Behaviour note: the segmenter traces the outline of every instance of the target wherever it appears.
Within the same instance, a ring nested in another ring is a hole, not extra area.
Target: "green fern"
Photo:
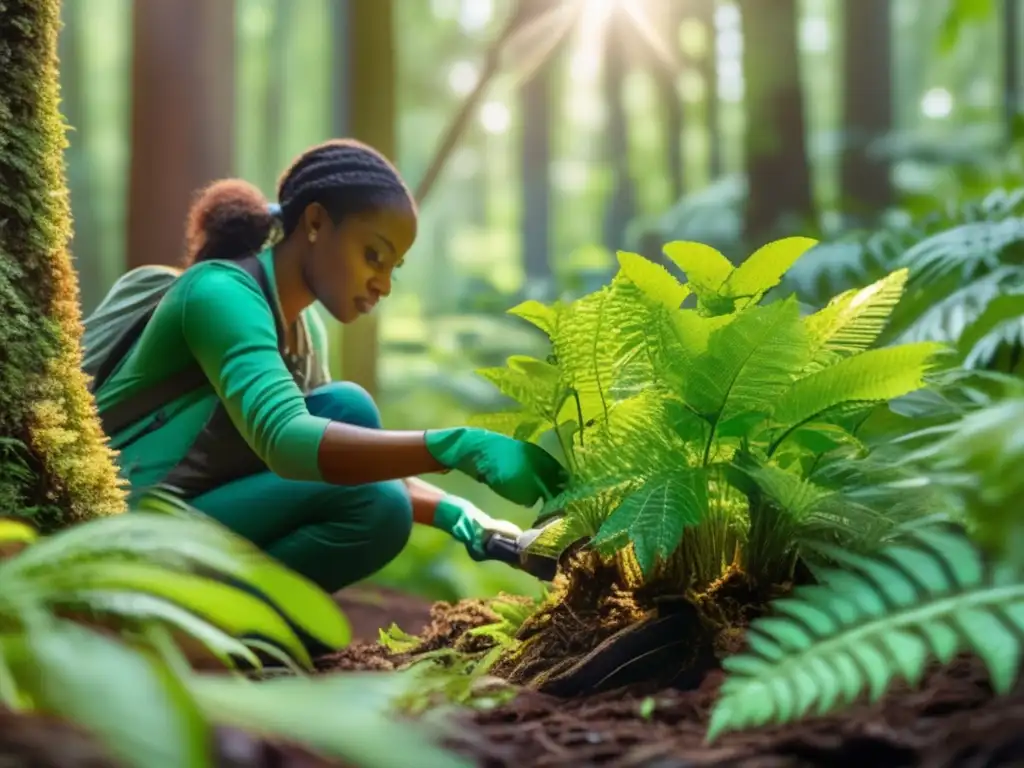
[[[872,406],[921,388],[940,347],[929,343],[870,351],[902,294],[908,273],[899,270],[864,288],[842,294],[820,312],[804,318],[794,297],[760,303],[815,241],[794,237],[768,244],[736,269],[715,249],[695,243],[669,243],[664,252],[689,278],[684,284],[662,267],[633,254],[619,253],[620,272],[608,286],[569,304],[546,308],[538,304],[521,305],[514,311],[550,335],[553,351],[547,362],[513,357],[505,368],[484,370],[483,375],[522,406],[522,412],[489,415],[490,422],[523,439],[534,439],[540,424],[557,428],[572,472],[568,489],[543,507],[541,518],[560,512],[567,522],[549,530],[535,545],[549,553],[583,538],[603,554],[631,548],[645,578],[677,553],[700,551],[719,563],[724,531],[744,525],[738,536],[760,554],[749,562],[775,563],[791,560],[800,543],[778,533],[800,531],[801,510],[791,507],[793,499],[773,500],[770,507],[753,505],[746,520],[738,518],[730,500],[728,515],[715,517],[719,499],[734,498],[725,469],[741,451],[802,481],[832,453],[862,448],[851,432]],[[857,537],[848,518],[831,513],[833,530],[841,537]],[[713,565],[685,563],[681,570],[709,574]],[[763,525],[766,511],[786,516],[773,525]],[[697,309],[680,307],[691,294],[697,297]],[[830,518],[823,516],[808,521],[824,530]],[[720,543],[713,546],[698,543],[708,535]]]
[[[946,664],[959,652],[970,649],[985,661],[995,690],[1005,694],[1016,680],[1023,648],[1019,633],[1024,631],[1024,584],[1017,570],[1004,565],[988,567],[975,547],[963,534],[927,529],[871,558],[835,550],[833,555],[846,569],[825,571],[822,584],[796,590],[794,597],[774,602],[776,615],[754,621],[748,636],[748,651],[725,660],[723,665],[730,675],[723,685],[709,725],[709,741],[729,730],[790,721],[811,714],[822,715],[853,702],[866,691],[871,702],[881,698],[894,678],[902,677],[915,687],[922,680],[930,656]]]

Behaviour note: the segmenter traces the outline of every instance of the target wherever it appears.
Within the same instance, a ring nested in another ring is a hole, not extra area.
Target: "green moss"
[[[0,501],[33,516],[42,530],[53,530],[94,516],[118,513],[124,508],[124,495],[81,368],[81,323],[77,282],[67,249],[71,228],[63,155],[66,144],[65,125],[60,113],[56,50],[60,4],[58,0],[0,0],[0,127],[0,443],[7,447],[0,459]]]

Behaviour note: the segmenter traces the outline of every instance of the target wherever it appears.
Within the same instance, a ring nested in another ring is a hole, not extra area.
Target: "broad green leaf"
[[[755,303],[768,291],[776,286],[787,271],[802,255],[817,244],[816,240],[803,237],[789,237],[766,244],[754,253],[729,274],[720,292],[734,298],[749,298],[748,305]]]
[[[621,269],[628,279],[641,289],[646,296],[669,309],[677,310],[689,293],[687,286],[681,284],[662,266],[640,255],[626,252],[618,252],[618,261]]]
[[[767,411],[777,398],[790,387],[795,376],[806,364],[807,344],[796,301],[788,299],[746,311],[712,335],[706,353],[695,362],[684,383],[684,400],[713,425],[747,412]]]
[[[29,544],[37,540],[38,535],[35,529],[30,525],[18,520],[9,518],[0,518],[0,547],[6,544]]]
[[[364,673],[307,678],[279,679],[256,683],[238,678],[196,676],[189,685],[203,712],[212,720],[248,731],[304,744],[323,754],[361,768],[392,768],[396,766],[415,766],[419,768],[469,768],[471,761],[440,748],[427,729],[416,723],[395,717],[391,706],[414,680],[412,676]]]
[[[679,241],[666,244],[663,249],[664,254],[677,265],[686,275],[689,288],[700,296],[713,295],[718,293],[734,269],[730,261],[718,251],[710,246],[696,242]]]
[[[890,316],[903,294],[908,274],[907,269],[900,269],[871,285],[859,290],[854,289],[837,296],[822,310],[806,318],[805,322],[810,340],[812,353],[808,373],[826,367],[838,357],[852,355],[866,350],[877,340]]]
[[[696,525],[706,517],[708,506],[706,474],[700,470],[689,470],[654,479],[628,495],[606,521],[591,544],[600,551],[613,551],[632,544],[639,564],[644,575],[649,575],[658,563],[667,559],[679,545],[685,527]]]
[[[73,599],[97,613],[122,617],[135,621],[159,621],[183,632],[201,643],[229,667],[234,667],[234,657],[240,658],[258,670],[262,665],[260,661],[243,643],[222,630],[214,623],[207,621],[186,609],[164,599],[151,595],[127,592],[96,590],[75,591]]]
[[[112,755],[129,768],[174,768],[211,766],[209,732],[205,722],[182,682],[156,658],[136,651],[108,638],[71,622],[35,622],[23,634],[3,637],[0,647],[19,688],[29,695],[33,710],[71,721],[96,737]]]
[[[80,594],[98,590],[146,594],[167,600],[188,610],[236,637],[252,634],[259,635],[280,645],[308,668],[312,665],[304,646],[281,616],[263,601],[232,586],[190,573],[169,574],[165,569],[144,563],[116,562],[78,563],[37,581],[33,585],[43,599],[52,604],[74,604]]]
[[[554,334],[557,327],[558,319],[561,306],[556,304],[549,306],[534,300],[528,300],[510,309],[507,313],[525,320],[541,330],[550,337]]]
[[[42,539],[15,558],[0,563],[0,579],[32,579],[67,569],[71,563],[92,560],[101,561],[139,559],[174,570],[201,570],[220,574],[252,587],[268,598],[290,621],[330,647],[342,647],[350,638],[349,624],[331,597],[306,578],[286,568],[259,550],[252,544],[219,524],[207,519],[185,519],[152,513],[135,512],[99,519],[62,531],[60,535]]]

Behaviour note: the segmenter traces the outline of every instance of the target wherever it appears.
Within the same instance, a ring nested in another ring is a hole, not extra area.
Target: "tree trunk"
[[[614,183],[605,218],[604,246],[613,251],[621,249],[624,245],[626,228],[636,213],[635,186],[630,174],[628,120],[624,100],[624,86],[627,69],[627,48],[622,21],[613,17],[607,33],[607,52],[604,64],[604,79],[605,101],[608,111],[608,121],[606,153],[613,170]]]
[[[720,104],[718,92],[718,38],[715,18],[716,0],[698,0],[695,13],[705,29],[707,44],[705,55],[698,66],[705,86],[705,116],[709,155],[708,161],[709,181],[714,183],[723,173],[723,158],[720,123]]]
[[[70,220],[63,154],[66,144],[65,127],[58,108],[57,39],[61,4],[56,0],[7,0],[0,16],[0,200],[0,343],[0,505],[2,509],[34,516],[35,525],[45,533],[89,518],[123,512],[124,497],[81,370],[79,289],[67,249],[70,236]]]
[[[234,125],[234,69],[235,3],[231,0],[136,0],[133,9],[133,54],[131,160],[129,184],[127,258],[129,268],[147,264],[180,264],[183,252],[185,218],[196,191],[212,181],[230,175],[233,167]]]
[[[85,119],[86,107],[81,73],[83,68],[81,51],[82,21],[85,15],[81,4],[69,3],[62,7],[62,28],[58,40],[58,53],[60,58],[61,104],[62,111],[73,133],[65,155],[74,229],[70,246],[70,252],[79,283],[82,312],[88,314],[102,299],[104,290],[97,237],[98,226],[87,153],[84,140],[88,130]]]
[[[890,164],[886,159],[873,157],[868,150],[872,142],[889,133],[893,127],[892,57],[890,0],[845,0],[843,23],[844,37],[844,149],[841,165],[841,185],[843,205],[858,223],[866,223],[867,218],[887,208],[893,201]]]
[[[749,247],[756,247],[777,234],[794,217],[808,217],[814,212],[809,161],[807,156],[804,105],[797,39],[798,17],[798,0],[741,0],[746,116],[746,161],[750,192],[746,213],[745,236]]]
[[[683,147],[684,113],[684,103],[677,84],[677,79],[680,69],[679,33],[686,9],[676,0],[663,0],[658,6],[654,21],[662,31],[665,46],[673,57],[671,65],[654,54],[648,55],[648,63],[664,111],[665,161],[671,197],[669,205],[673,204],[683,197],[685,184]],[[637,46],[642,51],[644,47]]]
[[[523,259],[526,281],[539,287],[545,297],[553,287],[550,260],[551,234],[551,191],[549,173],[551,159],[553,60],[549,55],[522,85],[519,93],[522,112],[521,155],[522,191],[523,196],[521,218]],[[550,8],[550,0],[523,0],[523,17],[530,19]]]
[[[336,39],[336,45],[344,46],[347,51],[345,71],[347,75],[346,91],[349,99],[344,130],[347,134],[372,146],[394,162],[397,152],[395,89],[396,67],[393,28],[393,0],[344,0],[347,7],[347,36]],[[345,327],[342,333],[341,367],[344,378],[359,384],[376,397],[378,382],[378,319],[372,313]]]

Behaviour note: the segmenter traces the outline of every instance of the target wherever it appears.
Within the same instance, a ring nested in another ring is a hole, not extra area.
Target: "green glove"
[[[445,467],[458,470],[486,485],[502,497],[522,506],[533,506],[537,501],[550,499],[562,491],[567,480],[566,472],[559,462],[543,449],[538,446],[483,429],[471,428],[442,429],[426,431],[426,447],[433,457]]]
[[[488,559],[484,549],[485,542],[490,534],[498,533],[511,537],[518,537],[523,531],[511,522],[493,519],[470,502],[461,498],[449,495],[439,502],[435,512],[433,526],[448,533],[455,539],[464,544],[471,558],[478,562]]]

